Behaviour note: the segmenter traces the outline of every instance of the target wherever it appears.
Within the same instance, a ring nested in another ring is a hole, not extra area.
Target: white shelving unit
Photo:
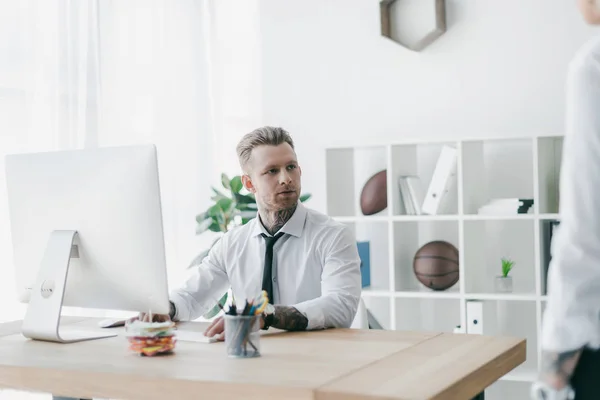
[[[351,228],[359,241],[370,241],[371,286],[363,289],[362,295],[367,307],[384,329],[452,331],[458,326],[467,327],[466,301],[480,301],[483,306],[484,335],[511,335],[527,338],[527,361],[495,384],[486,393],[486,399],[527,398],[530,383],[536,378],[540,359],[539,335],[545,298],[545,280],[542,226],[546,221],[558,220],[558,190],[563,136],[547,136],[470,139],[394,143],[357,147],[326,148],[327,182],[327,213]],[[438,215],[403,215],[398,178],[402,175],[418,176],[425,194],[444,144],[457,149],[456,179],[446,195],[448,201]],[[432,240],[444,240],[454,244],[459,251],[459,282],[445,291],[433,291],[421,284],[415,277],[412,264],[414,255],[421,246]],[[387,208],[374,215],[364,216],[360,209],[360,193],[368,179],[381,170],[387,170]],[[527,214],[503,215],[479,215],[477,210],[493,198],[534,198],[534,204]],[[513,281],[513,293],[494,293],[494,278],[501,273],[501,257],[509,257],[516,262],[511,274]]]

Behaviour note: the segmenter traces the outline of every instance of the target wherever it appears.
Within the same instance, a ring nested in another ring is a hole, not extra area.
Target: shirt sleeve
[[[599,321],[600,315],[600,61],[600,47],[596,45],[586,49],[575,58],[569,68],[567,88],[566,134],[564,139],[560,181],[560,222],[551,244],[552,258],[548,275],[548,294],[542,329],[542,348],[547,351],[560,352],[578,349],[586,345],[597,349],[600,345],[598,338],[600,331]]]
[[[344,227],[330,243],[324,247],[323,254],[324,263],[321,281],[321,297],[295,304],[294,307],[305,315],[308,320],[307,330],[330,328],[345,328],[350,327],[356,314],[360,298],[361,290],[360,261],[354,236],[348,228]]]
[[[187,321],[197,319],[212,308],[229,288],[229,281],[224,260],[224,249],[227,238],[224,236],[214,244],[207,256],[182,286],[170,293],[170,300],[174,303],[176,311],[174,320],[179,321]]]

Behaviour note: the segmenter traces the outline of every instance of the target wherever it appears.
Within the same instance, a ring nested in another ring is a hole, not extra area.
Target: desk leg
[[[480,393],[471,400],[485,400],[485,395],[483,390],[481,393]]]

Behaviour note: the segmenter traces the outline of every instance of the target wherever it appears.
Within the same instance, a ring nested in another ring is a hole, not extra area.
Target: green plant
[[[506,258],[502,258],[502,275],[503,277],[507,277],[509,273],[512,269],[515,263],[515,262],[511,260]]]
[[[201,234],[207,231],[218,232],[224,233],[237,226],[243,225],[247,223],[252,219],[256,217],[258,209],[254,195],[246,191],[242,193],[243,186],[241,176],[235,176],[230,179],[226,174],[222,173],[221,178],[222,190],[211,187],[214,195],[210,198],[215,202],[207,210],[201,213],[196,216],[196,234]],[[214,307],[202,317],[209,319],[218,314],[221,309],[219,305],[224,306],[227,300],[227,293],[225,293]],[[188,268],[196,266],[208,255],[210,248],[200,253],[192,262]],[[302,194],[299,199],[302,202],[307,201],[311,196],[311,194]],[[217,238],[212,245],[216,244]]]

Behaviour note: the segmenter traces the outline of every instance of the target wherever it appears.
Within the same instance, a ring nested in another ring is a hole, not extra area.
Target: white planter
[[[499,293],[511,293],[513,290],[513,283],[511,275],[506,277],[502,276],[497,276],[495,279],[495,291]]]

